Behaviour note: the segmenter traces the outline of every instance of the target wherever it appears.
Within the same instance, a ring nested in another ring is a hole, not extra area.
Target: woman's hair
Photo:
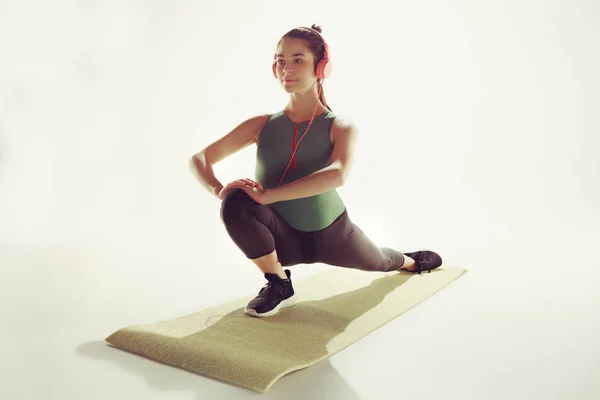
[[[285,38],[302,39],[306,42],[309,48],[313,54],[315,59],[314,64],[315,74],[316,72],[316,67],[320,60],[324,59],[324,51],[325,51],[323,39],[320,35],[322,28],[313,24],[310,28],[320,33],[318,34],[311,30],[302,27],[293,29],[285,34],[280,40],[278,44]],[[326,108],[332,111],[325,99],[321,80],[317,80],[320,87],[320,100]]]

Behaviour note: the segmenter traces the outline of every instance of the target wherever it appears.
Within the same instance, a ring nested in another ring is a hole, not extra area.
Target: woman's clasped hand
[[[261,204],[264,204],[266,201],[266,196],[267,190],[264,189],[262,185],[248,178],[238,179],[231,182],[221,189],[218,195],[219,199],[223,200],[226,194],[231,190],[237,188],[244,190],[252,199]]]

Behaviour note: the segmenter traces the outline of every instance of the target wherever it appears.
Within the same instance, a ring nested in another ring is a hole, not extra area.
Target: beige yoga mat
[[[422,275],[403,272],[371,272],[338,267],[332,268],[297,281],[292,277],[294,288],[300,300],[296,305],[283,309],[275,316],[264,318],[251,317],[244,313],[244,306],[257,295],[258,290],[244,298],[167,321],[126,327],[113,333],[105,339],[110,344],[121,349],[150,359],[261,393],[266,392],[279,379],[288,373],[308,367],[339,352],[428,298],[464,274],[466,270],[453,267],[442,267]]]

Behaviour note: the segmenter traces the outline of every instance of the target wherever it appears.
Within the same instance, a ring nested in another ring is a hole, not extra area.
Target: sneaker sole
[[[295,305],[298,301],[298,295],[294,294],[293,296],[279,303],[276,307],[269,311],[262,313],[258,313],[255,309],[245,308],[244,312],[248,315],[261,318],[268,317],[277,314],[281,308],[289,307]]]

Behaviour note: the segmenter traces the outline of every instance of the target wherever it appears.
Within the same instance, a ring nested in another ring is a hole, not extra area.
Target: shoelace
[[[418,274],[422,274],[420,273],[425,270],[429,273],[431,273],[431,265],[429,259],[430,258],[425,259],[426,255],[422,253],[417,253],[415,259],[418,269]]]
[[[269,288],[276,288],[278,291],[281,297],[283,297],[284,294],[282,286],[276,282],[267,282],[261,289],[259,292],[260,295],[264,290],[265,290]]]

